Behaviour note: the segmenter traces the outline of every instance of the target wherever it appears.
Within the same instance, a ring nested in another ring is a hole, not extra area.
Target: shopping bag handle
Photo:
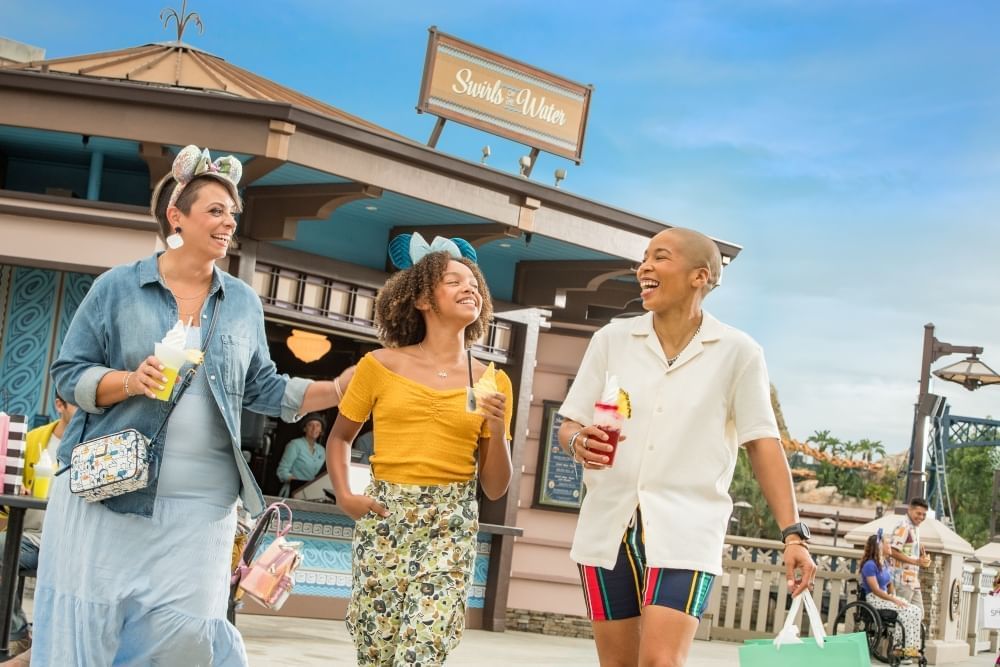
[[[804,605],[810,624],[810,629],[816,643],[820,648],[824,647],[826,634],[819,611],[811,595],[805,591],[792,599],[792,603],[788,611],[783,627],[773,641],[774,646],[778,648],[785,644],[801,643],[798,628],[794,624],[795,619],[798,614],[800,606]]]

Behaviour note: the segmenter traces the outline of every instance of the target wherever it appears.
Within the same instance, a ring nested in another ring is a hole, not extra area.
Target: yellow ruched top
[[[476,473],[476,454],[480,439],[490,437],[484,416],[465,410],[465,388],[437,390],[390,371],[370,353],[362,358],[339,406],[340,415],[362,424],[372,414],[374,421],[373,435],[374,443],[370,462],[374,479],[401,484],[432,485],[472,480]],[[505,372],[497,371],[498,390],[506,395],[505,434],[509,440],[513,405],[512,384]]]

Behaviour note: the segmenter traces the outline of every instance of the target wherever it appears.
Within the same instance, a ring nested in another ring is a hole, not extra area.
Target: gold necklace
[[[211,287],[211,278],[208,285],[205,289],[205,291],[190,297],[185,297],[177,295],[175,291],[167,284],[167,277],[163,274],[161,260],[158,260],[158,267],[160,271],[160,274],[163,279],[164,284],[173,296],[179,301],[189,301],[202,298],[207,294]]]
[[[675,356],[667,358],[667,362],[668,366],[672,366],[678,359],[684,351],[697,336],[700,332],[702,324],[700,323],[695,331],[685,344]]]
[[[417,343],[422,352],[431,362],[433,365],[433,359],[430,358],[431,356],[426,350],[423,346],[422,341]],[[445,380],[448,376],[448,372],[445,370],[438,370],[435,374],[440,378]]]
[[[176,294],[173,290],[168,287],[168,289],[175,298],[180,301],[189,301],[197,299],[202,298],[207,295],[208,289],[201,293],[194,296],[188,297],[183,297]]]

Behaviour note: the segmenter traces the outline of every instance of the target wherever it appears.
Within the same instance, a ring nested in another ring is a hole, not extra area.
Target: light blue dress
[[[45,540],[40,565],[48,575],[38,580],[35,596],[36,612],[32,664],[64,667],[123,666],[243,667],[248,664],[241,635],[226,619],[230,558],[236,524],[235,504],[240,484],[223,417],[213,400],[202,368],[170,417],[152,518],[114,512],[99,503],[89,503],[69,493],[69,475],[60,475],[54,481],[43,530]],[[196,327],[189,334],[189,347],[199,346]],[[91,563],[86,577],[80,577],[80,562]]]

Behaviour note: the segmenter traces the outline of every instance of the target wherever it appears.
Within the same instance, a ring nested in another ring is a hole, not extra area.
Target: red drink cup
[[[605,441],[598,441],[612,446],[612,451],[605,451],[595,450],[596,453],[607,456],[609,460],[606,465],[610,467],[614,461],[624,419],[616,404],[609,404],[598,402],[595,406],[593,425],[603,431],[609,438]]]

